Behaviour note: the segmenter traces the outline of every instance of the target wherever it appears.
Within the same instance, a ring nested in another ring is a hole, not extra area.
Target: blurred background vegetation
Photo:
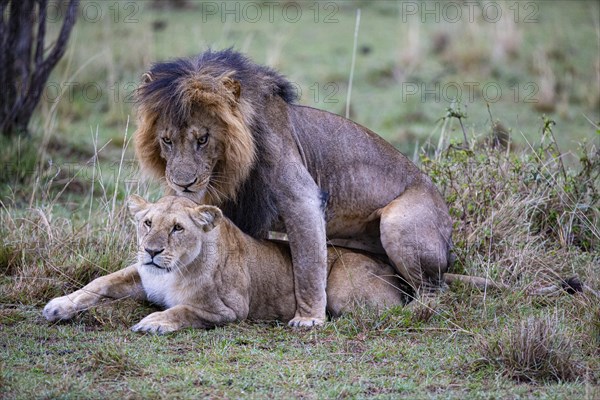
[[[481,134],[491,127],[485,101],[490,103],[493,116],[503,123],[518,143],[539,133],[542,112],[552,116],[562,133],[558,139],[561,146],[568,148],[591,136],[592,129],[586,117],[596,123],[600,118],[599,4],[595,1],[485,2],[478,3],[397,1],[294,2],[204,2],[190,1],[168,2],[103,2],[83,1],[67,54],[48,83],[40,115],[45,118],[52,107],[56,107],[56,135],[89,139],[89,130],[99,125],[101,138],[121,138],[128,116],[132,116],[130,95],[141,75],[152,62],[178,57],[194,56],[210,47],[218,49],[232,47],[246,53],[257,62],[275,67],[298,85],[302,103],[344,114],[353,49],[356,9],[362,8],[351,104],[351,118],[382,135],[408,152],[417,140],[421,142],[436,135],[436,123],[459,94],[458,103],[469,116],[467,123],[470,134]],[[57,94],[63,95],[56,105]]]

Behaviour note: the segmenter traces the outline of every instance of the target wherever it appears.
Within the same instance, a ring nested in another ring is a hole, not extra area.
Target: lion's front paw
[[[67,320],[73,318],[77,313],[77,308],[74,302],[67,297],[68,296],[63,296],[52,300],[45,306],[43,311],[43,315],[48,321],[53,322],[61,320]]]
[[[296,317],[289,321],[288,325],[292,327],[305,327],[310,328],[323,325],[325,321],[325,319],[323,318],[309,317]]]
[[[143,319],[137,324],[132,327],[131,330],[137,332],[147,332],[151,333],[164,334],[176,331],[180,329],[180,325],[176,323],[168,318],[164,312],[156,312],[151,314]]]

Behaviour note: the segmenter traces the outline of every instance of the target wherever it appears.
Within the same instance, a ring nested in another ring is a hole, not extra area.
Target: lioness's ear
[[[196,207],[191,210],[191,216],[194,222],[204,230],[204,232],[208,232],[215,228],[222,220],[223,216],[222,212],[219,208],[212,206],[203,205]]]
[[[241,86],[239,82],[238,81],[228,77],[224,77],[223,79],[222,77],[222,82],[225,88],[231,93],[232,93],[236,101],[238,101],[241,94]]]
[[[141,197],[137,195],[130,195],[127,202],[130,213],[135,217],[139,212],[146,210],[149,204],[148,202]]]

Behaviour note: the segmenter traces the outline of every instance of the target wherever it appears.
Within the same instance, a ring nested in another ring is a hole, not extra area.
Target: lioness
[[[292,265],[289,249],[280,244],[255,240],[241,231],[215,207],[197,204],[183,197],[164,197],[153,205],[137,196],[131,196],[128,207],[136,219],[138,238],[138,262],[122,270],[97,279],[72,294],[54,299],[44,307],[43,316],[50,321],[69,319],[105,298],[125,298],[146,299],[167,309],[149,315],[133,327],[134,331],[164,333],[186,328],[209,328],[244,319],[289,321],[296,311]],[[377,308],[404,303],[399,280],[390,266],[363,255],[342,250],[329,249],[327,307],[332,316],[337,316],[359,302]]]
[[[391,145],[370,130],[335,114],[295,104],[297,95],[292,84],[273,69],[258,65],[233,50],[205,52],[196,57],[157,63],[146,73],[137,93],[138,128],[134,140],[138,159],[143,170],[165,181],[172,194],[187,196],[198,202],[218,206],[238,227],[255,238],[264,238],[269,231],[286,231],[290,240],[297,307],[291,326],[313,326],[324,322],[326,306],[327,257],[326,238],[358,241],[387,256],[397,271],[415,290],[430,292],[438,288],[451,261],[451,240],[452,222],[444,200],[429,178]]]

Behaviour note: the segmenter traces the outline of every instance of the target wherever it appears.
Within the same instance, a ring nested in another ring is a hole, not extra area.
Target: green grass
[[[409,310],[398,310],[382,315],[364,312],[342,318],[316,331],[293,331],[283,325],[270,323],[240,323],[209,331],[190,330],[167,336],[136,335],[126,329],[139,319],[139,309],[132,303],[117,308],[105,306],[70,323],[49,326],[43,321],[38,309],[22,307],[3,310],[2,324],[3,378],[5,394],[22,398],[90,398],[123,397],[146,398],[166,397],[323,398],[355,397],[406,398],[459,398],[502,398],[515,396],[552,398],[595,398],[599,388],[588,381],[528,385],[519,383],[500,373],[498,369],[481,361],[477,341],[489,336],[499,326],[483,326],[482,320],[491,321],[492,313],[481,305],[468,304],[457,299],[455,294],[444,296],[443,307],[451,314],[453,309],[461,309],[461,315],[437,315],[424,324],[414,324]],[[598,361],[587,354],[585,372],[590,380],[597,379]],[[581,305],[566,312],[568,318],[585,312]],[[505,303],[505,299],[497,297],[487,300],[488,304]],[[449,317],[460,324],[461,330],[447,323]],[[559,301],[554,307],[570,308]],[[583,360],[577,352],[571,357]]]
[[[314,23],[313,3],[304,4],[302,21],[221,22],[220,15],[203,17],[200,2],[185,10],[153,10],[145,2],[132,9],[120,1],[118,23],[106,3],[102,19],[93,23],[80,16],[67,53],[49,81],[59,83],[98,84],[103,94],[97,101],[87,101],[82,91],[66,92],[59,103],[42,102],[31,125],[32,135],[17,142],[0,141],[0,160],[5,167],[0,188],[0,397],[5,398],[477,398],[600,398],[600,308],[594,295],[529,296],[534,288],[575,275],[597,291],[600,287],[600,162],[598,126],[598,35],[593,18],[599,8],[596,2],[520,2],[521,18],[528,14],[525,4],[537,4],[537,22],[501,28],[479,19],[472,24],[411,20],[404,23],[400,2],[342,2],[330,10],[321,2],[318,23]],[[154,310],[151,306],[130,301],[111,302],[81,314],[70,323],[48,324],[41,315],[42,306],[53,297],[69,293],[97,277],[125,267],[133,257],[134,231],[122,202],[130,192],[156,199],[161,190],[140,180],[129,142],[136,123],[127,95],[151,62],[230,46],[246,52],[258,62],[275,66],[302,88],[302,103],[343,114],[350,67],[356,6],[362,10],[351,108],[354,119],[381,134],[417,161],[444,194],[454,220],[457,261],[453,272],[485,276],[513,286],[511,292],[483,292],[456,283],[438,299],[435,313],[396,308],[377,313],[362,309],[313,331],[292,330],[278,322],[244,322],[209,331],[188,330],[164,337],[134,334],[127,329]],[[484,97],[460,105],[470,146],[462,148],[462,130],[456,118],[447,117],[451,101],[421,101],[419,96],[403,98],[403,83],[437,83],[443,86],[452,82],[498,83],[503,89],[532,82],[540,86],[553,82],[559,95],[543,107],[505,96],[489,106],[493,118],[509,130],[515,143],[509,148],[492,149],[487,142],[492,126]],[[519,47],[500,62],[491,56],[500,39],[517,41]],[[333,9],[338,22],[327,24],[322,19]],[[124,23],[124,17],[134,9],[136,23]],[[408,30],[418,30],[422,38],[416,42]]]

